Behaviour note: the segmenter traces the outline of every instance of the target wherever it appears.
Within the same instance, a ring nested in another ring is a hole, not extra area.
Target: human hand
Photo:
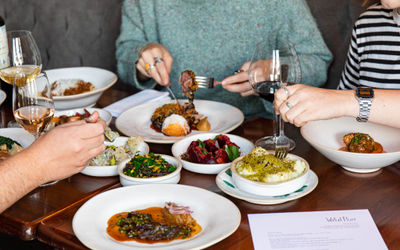
[[[244,63],[241,67],[239,71],[239,73],[232,75],[224,79],[221,83],[223,88],[231,92],[241,93],[241,96],[245,96],[254,95],[255,93],[251,86],[249,82],[248,74],[248,70],[250,65],[250,61]]]
[[[74,122],[67,123],[63,125],[55,127],[35,141],[32,145],[24,150],[25,158],[29,158],[34,170],[40,172],[42,183],[65,178],[81,171],[88,163],[93,158],[105,150],[104,139],[104,130],[106,125],[104,120],[100,119],[98,113],[94,112],[89,119],[89,123],[83,120]]]
[[[357,106],[353,91],[336,90],[313,87],[301,84],[295,84],[295,85],[284,87],[275,92],[275,96],[274,105],[275,109],[281,116],[284,121],[289,122],[299,127],[304,125],[309,121],[328,119],[352,114]]]
[[[169,77],[173,63],[173,59],[169,52],[167,48],[162,45],[158,43],[150,43],[143,47],[140,53],[137,64],[136,63],[136,68],[141,75],[148,78],[152,78],[159,84],[163,86],[170,86],[170,81]]]

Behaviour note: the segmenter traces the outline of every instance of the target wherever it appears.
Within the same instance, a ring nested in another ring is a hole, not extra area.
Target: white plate
[[[229,167],[218,174],[216,178],[216,183],[219,188],[225,193],[233,197],[250,202],[250,203],[266,205],[278,204],[297,199],[304,196],[308,194],[315,189],[318,183],[318,177],[310,168],[307,179],[303,187],[296,191],[288,194],[277,196],[262,196],[248,193],[244,191],[238,189],[234,184],[232,177],[232,173]]]
[[[5,101],[6,97],[6,93],[4,91],[0,90],[0,105]]]
[[[241,216],[239,209],[230,201],[222,196],[198,187],[174,184],[148,184],[118,188],[97,195],[85,203],[76,213],[72,221],[73,230],[78,239],[90,249],[160,249],[171,250],[186,249],[196,249],[205,248],[214,244],[229,236],[239,227]],[[119,212],[127,212],[154,206],[163,207],[165,203],[170,201],[190,207],[193,212],[192,216],[202,228],[201,232],[192,238],[184,240],[177,240],[167,243],[159,243],[151,244],[139,243],[132,241],[119,242],[114,240],[106,233],[107,223],[110,217]]]
[[[113,165],[115,166],[88,166],[83,169],[80,173],[91,176],[101,177],[118,176],[118,165]],[[114,142],[110,142],[106,141],[104,145],[110,145],[121,146],[125,145],[127,140],[128,140],[128,137],[119,136]],[[138,148],[139,152],[139,154],[143,155],[149,153],[149,147],[147,143],[143,142]]]
[[[0,135],[6,137],[10,138],[17,142],[24,148],[28,147],[30,145],[35,141],[34,136],[25,131],[23,128],[1,128],[0,131]]]
[[[116,120],[116,127],[123,133],[130,136],[135,136],[139,135],[143,137],[145,141],[153,143],[173,143],[185,137],[166,136],[161,133],[157,132],[150,127],[151,123],[150,119],[155,109],[171,101],[163,101],[161,102],[151,102],[140,105],[127,110],[120,115]],[[207,116],[211,126],[210,133],[227,133],[233,130],[241,124],[244,120],[244,115],[239,109],[228,104],[218,102],[203,100],[195,100],[194,103],[198,113]],[[200,131],[192,131],[189,135],[204,133]]]
[[[97,108],[86,108],[87,111],[91,114],[96,111],[99,113],[100,118],[101,118],[105,121],[107,125],[109,125],[112,119],[112,116],[110,112],[106,110]],[[84,114],[84,108],[79,108],[75,109],[65,110],[61,110],[55,111],[55,112],[54,116],[57,117],[64,115],[71,116],[75,116],[76,113],[83,114]]]
[[[203,174],[218,174],[222,170],[231,165],[231,163],[217,164],[207,164],[195,163],[184,160],[181,159],[181,155],[185,153],[192,141],[199,139],[203,141],[208,139],[212,139],[220,133],[204,133],[202,134],[188,136],[185,138],[174,143],[171,150],[175,158],[181,161],[183,168],[190,171]],[[242,137],[236,135],[224,134],[229,137],[231,141],[240,147],[239,152],[240,150],[240,156],[244,155],[249,154],[254,147],[254,144],[250,141]]]
[[[117,79],[118,79],[117,75],[110,71],[104,69],[92,67],[71,67],[69,68],[63,68],[47,70],[44,72],[46,72],[50,82],[50,84],[57,80],[64,79],[79,79],[83,80],[87,82],[91,82],[96,88],[94,91],[86,92],[81,94],[66,96],[57,96],[53,97],[55,108],[57,110],[63,110],[76,108],[89,107],[94,105],[103,93],[106,90],[116,83]]]

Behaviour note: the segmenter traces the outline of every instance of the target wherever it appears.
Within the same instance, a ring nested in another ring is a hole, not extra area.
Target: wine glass
[[[52,119],[54,112],[54,105],[51,93],[49,81],[45,72],[38,74],[35,78],[27,77],[23,74],[16,75],[13,88],[13,112],[16,120],[25,130],[33,135],[37,139],[45,129]],[[24,81],[20,80],[24,78]]]
[[[276,43],[263,41],[257,44],[253,57],[252,57],[248,72],[249,76],[249,82],[256,93],[258,93],[260,97],[269,102],[273,103],[274,99],[274,94],[277,89],[292,82],[301,82],[301,70],[298,56],[293,45],[287,42],[279,41]],[[284,134],[284,127],[283,122],[274,110],[273,121],[273,135],[264,137],[259,139],[255,142],[255,145],[271,150],[275,150],[277,143],[281,145],[287,143],[290,151],[296,146],[295,142]]]
[[[28,77],[22,73],[18,74],[14,77],[13,94],[13,109],[14,117],[20,126],[24,128],[28,132],[34,136],[36,141],[52,119],[54,112],[54,105],[51,93],[50,85],[46,73],[43,72],[38,74],[35,78]],[[51,182],[40,185],[43,187],[54,184],[59,181],[58,180]]]
[[[20,30],[16,31],[11,31],[7,32],[8,56],[1,65],[0,70],[0,79],[12,86],[8,87],[8,85],[3,86],[6,92],[10,93],[16,77],[18,74],[18,84],[20,85],[24,83],[27,79],[35,78],[40,72],[42,67],[42,63],[40,53],[36,43],[33,37],[31,32],[26,30]],[[8,123],[8,127],[18,127],[18,123],[11,121]]]

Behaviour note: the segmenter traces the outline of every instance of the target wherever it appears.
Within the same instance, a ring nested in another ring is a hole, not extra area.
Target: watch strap
[[[367,122],[369,117],[372,103],[372,98],[366,98],[358,97],[359,101],[359,115],[356,119],[357,121],[362,122]]]

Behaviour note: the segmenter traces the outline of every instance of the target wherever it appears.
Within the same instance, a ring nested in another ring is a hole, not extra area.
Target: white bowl
[[[301,161],[305,163],[306,168],[304,172],[296,178],[281,182],[273,183],[269,183],[254,181],[248,179],[244,177],[237,173],[235,166],[243,157],[238,158],[233,162],[231,166],[232,176],[233,181],[239,190],[252,194],[266,196],[276,196],[288,194],[298,190],[303,187],[307,180],[310,168],[308,162],[302,158],[296,155],[288,154],[287,157],[292,160]],[[267,151],[273,155],[274,151]]]
[[[24,148],[25,148],[31,145],[35,140],[34,136],[27,132],[22,128],[0,128],[0,136],[8,137],[9,138],[17,142]]]
[[[137,178],[128,176],[124,174],[123,173],[123,168],[124,170],[126,164],[131,160],[129,159],[122,162],[118,165],[118,173],[120,177],[120,183],[124,186],[134,185],[149,184],[175,184],[179,182],[181,173],[182,166],[180,162],[178,160],[171,156],[162,154],[155,154],[161,156],[169,163],[177,167],[175,171],[167,175],[159,177],[149,178]]]
[[[112,119],[112,116],[110,112],[104,109],[94,108],[86,108],[87,111],[91,114],[96,111],[99,113],[100,118],[101,118],[105,121],[107,125],[109,125]],[[78,109],[63,110],[59,110],[55,111],[54,116],[54,117],[58,117],[64,115],[69,116],[73,116],[77,113],[82,114],[84,114],[84,108],[76,108]]]
[[[340,165],[347,170],[359,173],[367,173],[376,171],[383,167],[390,165],[400,160],[400,129],[390,127],[367,122],[368,123],[357,122],[354,118],[348,117],[342,117],[333,119],[309,122],[301,128],[301,133],[305,140],[309,142],[313,147],[330,160]],[[374,154],[364,153],[357,153],[342,151],[338,149],[344,146],[343,137],[344,135],[353,132],[368,133],[373,139],[381,144],[385,153],[378,153]]]
[[[109,165],[107,166],[86,166],[80,173],[91,176],[101,177],[118,176],[118,165]],[[117,138],[116,138],[114,142],[110,142],[106,141],[105,145],[123,146],[127,143],[128,137],[124,137],[122,136]],[[148,144],[143,141],[138,147],[138,151],[139,150],[138,154],[143,155],[149,153],[149,148]]]
[[[185,153],[191,142],[199,139],[202,140],[212,139],[216,136],[221,134],[219,133],[201,133],[203,134],[198,134],[186,137],[185,138],[174,143],[171,150],[174,157],[178,159],[182,164],[184,169],[194,172],[204,174],[217,174],[224,169],[232,163],[216,164],[207,164],[195,163],[191,162],[181,159],[181,155]],[[255,145],[250,141],[242,137],[236,135],[228,134],[223,134],[228,136],[233,143],[237,144],[240,148],[240,156],[245,155],[251,152]]]
[[[86,92],[81,94],[66,96],[54,96],[53,98],[56,111],[57,110],[63,110],[76,108],[91,107],[95,105],[97,101],[103,93],[106,90],[116,83],[117,79],[118,79],[117,75],[110,71],[103,69],[91,67],[72,67],[70,68],[63,68],[47,70],[46,71],[50,84],[57,80],[64,79],[81,79],[87,82],[91,82],[96,88],[94,91]]]

